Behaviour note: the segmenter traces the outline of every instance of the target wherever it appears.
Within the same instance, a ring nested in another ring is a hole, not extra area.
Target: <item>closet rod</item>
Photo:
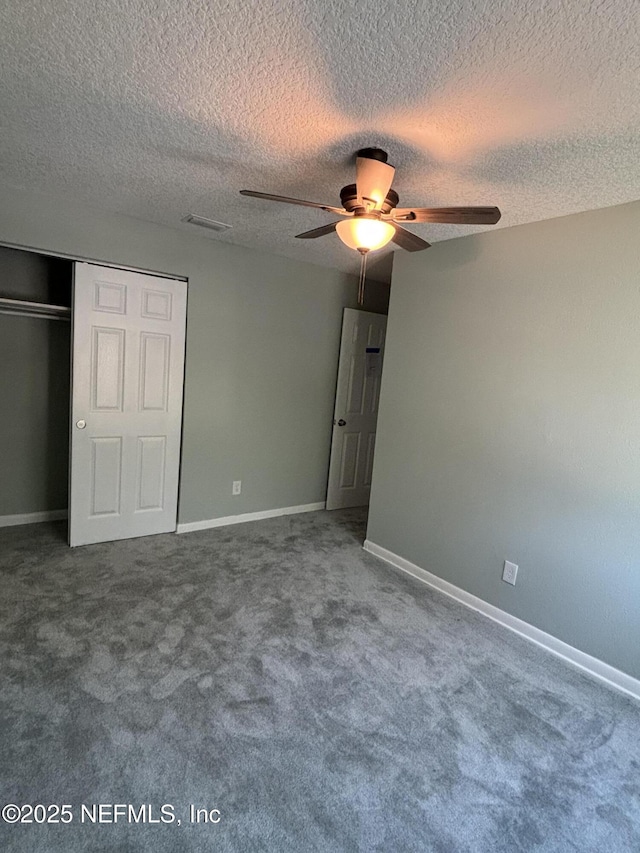
[[[4,298],[0,298],[0,313],[5,314],[16,314],[21,316],[48,319],[54,319],[66,321],[70,321],[71,311],[69,307],[36,302]]]

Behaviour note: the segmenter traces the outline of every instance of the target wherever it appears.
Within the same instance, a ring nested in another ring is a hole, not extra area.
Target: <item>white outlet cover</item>
[[[241,481],[233,481],[232,488],[232,495],[237,495],[241,494]]]
[[[505,560],[504,565],[502,579],[506,582],[512,585],[516,584],[517,573],[518,571],[518,565],[511,562]]]

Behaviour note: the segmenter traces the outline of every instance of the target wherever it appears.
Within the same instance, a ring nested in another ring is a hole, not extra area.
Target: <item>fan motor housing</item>
[[[342,188],[340,195],[342,205],[348,212],[353,213],[363,209],[358,203],[357,189],[356,184],[351,184]],[[392,189],[390,189],[380,210],[383,213],[388,214],[396,207],[399,201],[399,195]]]

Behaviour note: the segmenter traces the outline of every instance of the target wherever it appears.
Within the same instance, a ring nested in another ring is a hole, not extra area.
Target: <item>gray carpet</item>
[[[68,550],[63,526],[45,525],[0,530],[2,704],[0,770],[3,803],[72,804],[73,822],[67,825],[1,825],[2,851],[391,851],[491,851],[640,851],[640,705],[595,683],[534,646],[363,553],[363,511],[299,515],[180,536],[168,535]],[[156,821],[163,803],[174,806],[171,824],[82,823],[82,803],[149,805]],[[189,824],[189,807],[220,809],[219,824]]]

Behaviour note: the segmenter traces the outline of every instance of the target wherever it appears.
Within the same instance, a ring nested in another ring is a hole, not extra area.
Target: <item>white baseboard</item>
[[[587,654],[567,644],[553,636],[475,596],[367,539],[363,546],[366,551],[470,608],[484,615],[597,679],[640,701],[640,681],[594,657]]]
[[[287,507],[223,517],[193,522],[178,524],[177,531],[179,534],[236,524],[287,515],[316,511],[325,509],[325,502],[318,502],[316,503]]]
[[[67,510],[53,510],[51,511],[44,511],[32,513],[0,516],[0,527],[15,526],[36,523],[61,520],[68,518],[68,514]]]

